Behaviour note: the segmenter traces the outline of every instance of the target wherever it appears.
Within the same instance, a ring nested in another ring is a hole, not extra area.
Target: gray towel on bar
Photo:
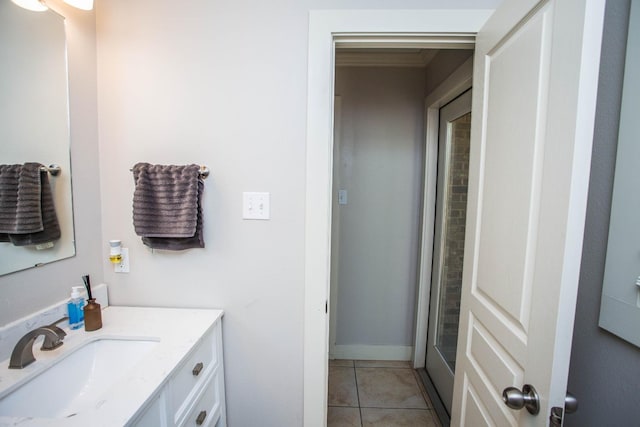
[[[52,191],[48,179],[48,172],[41,170],[42,165],[38,163],[26,163],[22,165],[0,165],[0,241],[10,241],[16,246],[34,245],[52,242],[60,238],[61,234],[55,210]]]
[[[148,246],[156,249],[179,250],[205,247],[202,232],[203,225],[201,200],[204,185],[200,177],[200,167],[196,164],[183,166],[152,165],[147,163],[138,163],[133,168],[135,186],[133,202],[133,221],[136,234],[142,237],[143,243]]]
[[[0,242],[10,242],[8,233],[18,230],[18,213],[19,209],[18,202],[18,193],[19,179],[22,169],[22,165],[6,165],[2,164],[0,167]]]

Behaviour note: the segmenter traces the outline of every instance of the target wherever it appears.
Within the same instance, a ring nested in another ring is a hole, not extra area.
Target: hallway
[[[385,361],[329,360],[328,427],[436,427],[440,426],[429,400],[417,374],[406,361]]]

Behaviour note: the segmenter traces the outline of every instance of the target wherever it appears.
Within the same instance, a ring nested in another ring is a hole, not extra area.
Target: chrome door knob
[[[570,392],[566,392],[564,412],[568,414],[574,413],[577,411],[578,407],[578,401],[576,397],[572,394]]]
[[[539,413],[539,397],[534,387],[526,383],[523,387],[522,391],[514,387],[508,387],[504,389],[502,397],[506,405],[511,408],[519,410],[525,407],[530,414],[535,415]]]

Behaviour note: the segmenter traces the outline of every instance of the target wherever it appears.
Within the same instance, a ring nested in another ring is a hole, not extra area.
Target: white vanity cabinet
[[[201,426],[220,427],[226,427],[226,418],[223,363],[221,320],[220,317],[193,347],[182,361],[170,374],[167,381],[152,397],[140,416],[133,420],[129,425],[139,427],[197,427]]]
[[[0,405],[0,427],[87,427],[137,426],[142,427],[226,427],[222,326],[223,311],[215,309],[132,307],[110,306],[102,310],[103,327],[96,331],[73,330],[67,329],[64,344],[54,351],[41,351],[36,344],[33,349],[36,361],[25,369],[8,369],[9,360],[0,362],[0,402],[14,393],[30,402],[48,396],[56,396],[46,410],[32,405]],[[90,370],[84,365],[84,375],[72,377],[85,384],[76,390],[56,381],[41,380],[43,375],[58,375],[66,379],[80,371],[75,364],[64,363],[72,357],[91,363],[97,356],[86,347],[103,341],[107,344],[100,346],[100,362]],[[34,383],[39,380],[36,397],[31,394],[18,394],[22,388]],[[123,360],[129,357],[131,364],[104,364],[106,359]],[[131,346],[110,345],[118,341],[132,341]],[[34,324],[46,324],[42,319],[36,322],[23,325],[29,331]],[[119,351],[110,358],[107,353]]]

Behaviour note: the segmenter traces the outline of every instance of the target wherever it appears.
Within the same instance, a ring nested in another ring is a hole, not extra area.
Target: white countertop
[[[93,408],[83,411],[72,417],[52,419],[0,417],[0,426],[100,426],[111,427],[124,425],[134,417],[158,388],[164,384],[170,374],[187,356],[201,338],[223,315],[223,310],[128,307],[118,307],[110,306],[102,311],[103,328],[97,331],[87,332],[83,329],[70,330],[66,324],[60,324],[68,335],[64,338],[64,345],[53,351],[41,351],[38,344],[34,345],[33,350],[36,361],[23,369],[8,369],[9,359],[0,362],[0,397],[8,390],[17,388],[27,377],[35,376],[89,341],[100,339],[134,339],[157,340],[158,344],[132,371],[130,375],[124,378],[105,391],[104,398]],[[51,389],[58,393],[64,393],[66,384],[59,384]]]

